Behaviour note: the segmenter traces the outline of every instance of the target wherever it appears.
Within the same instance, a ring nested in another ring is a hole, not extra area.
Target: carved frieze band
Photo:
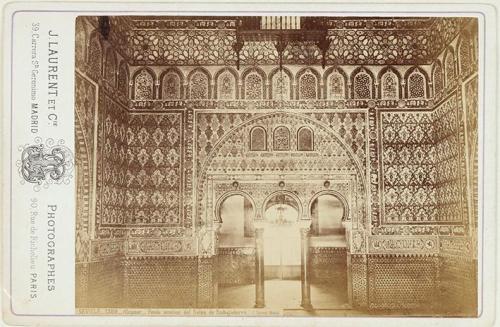
[[[437,236],[415,236],[406,235],[402,236],[368,236],[368,251],[372,254],[396,254],[400,253],[409,254],[437,254],[439,251],[439,244]]]

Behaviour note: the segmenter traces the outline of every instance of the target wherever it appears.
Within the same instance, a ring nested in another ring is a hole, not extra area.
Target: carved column
[[[300,228],[301,238],[301,294],[302,296],[301,305],[304,309],[308,310],[312,309],[310,293],[310,268],[309,257],[310,259],[309,250],[309,234],[310,228]]]
[[[264,284],[264,240],[263,236],[264,230],[262,226],[256,226],[255,233],[255,275],[256,295],[255,308],[261,308],[265,307]]]

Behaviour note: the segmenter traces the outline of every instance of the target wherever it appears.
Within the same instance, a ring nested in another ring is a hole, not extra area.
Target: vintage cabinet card
[[[496,8],[489,4],[451,4],[219,3],[13,3],[4,7],[3,122],[3,316],[6,324],[37,325],[157,324],[181,326],[302,326],[428,323],[448,325],[492,325],[494,316],[495,267],[496,129]]]

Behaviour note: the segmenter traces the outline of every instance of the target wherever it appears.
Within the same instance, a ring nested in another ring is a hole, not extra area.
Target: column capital
[[[312,220],[310,219],[302,219],[298,221],[299,229],[300,227],[301,231],[303,230],[310,230],[312,222]]]
[[[265,225],[265,221],[263,220],[254,220],[254,226],[256,231],[258,230],[262,231],[264,229]]]

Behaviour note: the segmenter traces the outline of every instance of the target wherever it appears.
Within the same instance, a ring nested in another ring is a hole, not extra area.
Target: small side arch
[[[300,69],[296,75],[296,99],[300,100],[301,99],[321,99],[320,75],[315,69],[308,67],[304,67],[306,68]],[[301,84],[303,83],[302,78],[306,75],[313,75],[315,78],[315,82],[314,89],[315,93],[316,93],[314,98],[305,98],[303,93],[302,90],[303,85]]]
[[[373,73],[368,69],[363,66],[357,68],[352,72],[350,77],[351,81],[351,98],[356,99],[373,99],[375,96],[375,77]],[[370,79],[368,87],[369,94],[368,98],[359,93],[365,91],[361,89],[358,90],[356,82],[357,78],[362,76],[367,75]]]
[[[204,74],[207,80],[207,88],[206,99],[211,99],[212,97],[211,91],[213,82],[212,77],[209,71],[206,69],[202,67],[198,67],[189,72],[189,73],[187,77],[188,84],[187,89],[187,98],[189,99],[193,99],[192,95],[193,89],[193,85],[192,80],[194,75],[198,73]],[[195,99],[199,99],[201,98],[197,98]]]
[[[261,94],[260,99],[265,99],[267,98],[267,94],[265,85],[267,80],[265,72],[261,69],[257,67],[253,67],[246,69],[242,74],[241,80],[242,84],[242,88],[240,94],[240,98],[243,99],[253,99],[248,93],[247,87],[248,82],[247,80],[248,76],[254,73],[258,74],[260,78],[261,82],[261,87],[260,85],[261,90]]]
[[[384,99],[383,94],[383,86],[384,88],[383,81],[384,76],[387,72],[392,73],[396,76],[397,80],[397,99],[401,99],[403,96],[401,88],[402,77],[398,70],[391,66],[387,66],[383,68],[382,68],[379,73],[377,77],[378,83],[378,96],[380,99]]]
[[[164,80],[167,75],[171,74],[175,74],[179,80],[179,87],[178,91],[175,92],[179,94],[179,95],[176,99],[182,99],[184,94],[184,76],[180,70],[178,68],[174,67],[169,67],[160,74],[159,81],[159,91],[158,98],[161,99],[169,99],[166,95],[164,90],[166,86],[165,83],[167,82]],[[174,98],[169,98],[171,99],[175,99]]]
[[[344,70],[342,68],[338,67],[329,67],[325,72],[323,76],[323,98],[326,99],[332,98],[334,97],[331,97],[330,82],[330,78],[334,75],[332,74],[338,74],[342,77],[343,85],[343,97],[344,99],[348,99],[348,76]]]
[[[290,100],[294,99],[293,98],[293,75],[290,70],[284,67],[282,69],[276,68],[271,71],[269,75],[269,99],[273,99],[276,100],[274,95],[275,91],[274,79],[277,75],[278,74],[282,74],[287,76],[289,81],[288,86],[288,95]],[[280,100],[282,99],[277,99]]]
[[[412,81],[410,81],[410,78],[415,74],[422,76],[423,80],[423,88],[424,94],[423,98],[428,98],[429,96],[429,87],[428,83],[429,79],[428,75],[421,67],[417,66],[413,66],[405,72],[404,79],[406,84],[405,89],[406,92],[405,97],[408,98],[415,98],[415,96],[412,96],[412,92],[410,89],[412,86]]]
[[[132,78],[133,84],[132,93],[132,97],[133,99],[142,100],[154,100],[156,97],[155,92],[156,76],[154,72],[154,71],[147,67],[142,67],[138,69],[137,69],[134,74]],[[144,98],[143,99],[141,95],[138,94],[137,89],[137,79],[140,74],[143,74],[150,76],[152,80],[151,85],[146,87],[150,88],[151,96],[148,98]],[[138,96],[141,96],[141,98],[138,98]]]
[[[238,88],[239,82],[239,78],[238,74],[236,70],[230,67],[225,67],[216,72],[216,73],[214,77],[214,99],[219,99],[219,91],[220,93],[219,84],[219,77],[223,74],[227,72],[231,74],[233,76],[234,80],[234,99],[238,99],[239,97],[239,92]]]

